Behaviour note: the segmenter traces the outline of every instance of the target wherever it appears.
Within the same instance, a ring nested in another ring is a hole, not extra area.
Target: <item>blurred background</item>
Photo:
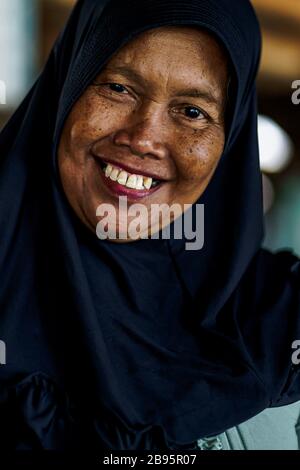
[[[263,52],[260,72],[258,79],[259,111],[259,131],[261,162],[264,185],[264,198],[266,229],[265,246],[275,250],[281,248],[291,248],[300,254],[300,0],[252,0],[261,23],[263,34]],[[44,64],[54,41],[67,19],[75,0],[0,0],[0,128],[2,127],[30,88]]]

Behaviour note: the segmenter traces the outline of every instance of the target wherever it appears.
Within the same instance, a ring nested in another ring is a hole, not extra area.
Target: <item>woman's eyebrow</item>
[[[196,88],[188,88],[177,91],[174,96],[181,97],[200,98],[211,104],[218,105],[220,104],[220,100],[218,100],[216,96],[209,89],[203,90]],[[138,83],[144,84],[146,83],[150,88],[151,82],[144,77],[137,71],[129,67],[120,65],[120,66],[107,67],[105,70],[106,71],[114,73],[118,73]]]
[[[206,101],[211,104],[218,105],[220,104],[220,100],[218,100],[216,96],[209,90],[202,90],[195,88],[191,88],[189,89],[185,89],[177,91],[175,96],[179,97],[183,97],[200,98]]]
[[[140,73],[126,66],[114,66],[112,67],[106,67],[104,71],[115,73],[118,73],[125,76],[126,78],[142,83],[148,82]]]

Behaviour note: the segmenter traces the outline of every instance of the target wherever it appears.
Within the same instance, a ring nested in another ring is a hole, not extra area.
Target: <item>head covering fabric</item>
[[[66,26],[53,47],[45,68],[18,109],[0,134],[0,338],[7,346],[7,364],[0,366],[0,417],[6,422],[4,439],[8,447],[23,449],[111,448],[116,449],[194,449],[197,439],[216,434],[253,416],[267,407],[283,404],[300,399],[298,371],[290,363],[290,345],[299,332],[300,286],[299,260],[288,252],[274,255],[261,248],[263,233],[262,193],[257,138],[257,117],[255,79],[259,63],[261,44],[259,26],[249,0],[113,0],[104,4],[96,0],[78,0]],[[56,154],[64,123],[72,107],[112,55],[132,38],[144,31],[165,25],[196,25],[212,33],[223,44],[231,60],[232,70],[225,148],[213,179],[197,203],[205,203],[205,245],[197,252],[185,250],[185,240],[142,240],[126,244],[98,240],[74,215],[63,192],[58,172]]]

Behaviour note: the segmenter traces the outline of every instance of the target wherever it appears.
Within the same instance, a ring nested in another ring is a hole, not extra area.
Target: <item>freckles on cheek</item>
[[[224,141],[221,136],[207,134],[203,139],[194,141],[193,147],[194,151],[195,158],[199,171],[204,171],[209,174],[217,165],[222,153],[223,149]]]
[[[77,149],[83,147],[88,144],[88,143],[93,137],[94,133],[92,128],[91,127],[89,122],[80,119],[75,121],[71,124],[70,133],[70,138],[71,148],[76,150]]]
[[[181,178],[191,185],[199,185],[199,182],[207,180],[215,170],[216,168],[223,149],[223,141],[219,136],[213,135],[211,133],[204,136],[183,141],[181,147],[179,155],[182,157],[179,160]]]
[[[89,145],[94,141],[106,135],[111,132],[112,123],[114,122],[114,117],[113,106],[102,102],[97,98],[83,97],[73,109],[68,119],[69,139],[71,146],[76,148]]]

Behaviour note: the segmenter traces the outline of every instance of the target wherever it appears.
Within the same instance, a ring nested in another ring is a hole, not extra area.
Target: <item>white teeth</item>
[[[127,181],[126,186],[126,187],[134,189],[136,189],[137,180],[137,176],[133,174],[134,175],[130,175]]]
[[[117,179],[117,182],[120,184],[125,186],[127,181],[128,173],[125,171],[121,171]]]
[[[117,181],[117,179],[119,175],[120,171],[119,169],[113,168],[113,169],[109,177],[110,177],[111,180],[116,181]]]
[[[113,169],[113,167],[109,164],[108,164],[105,170],[105,176],[108,177],[109,177]]]
[[[152,185],[152,181],[153,181],[151,177],[144,177],[144,186],[146,189],[150,189]]]
[[[104,170],[106,178],[107,177],[114,181],[116,181],[120,184],[129,188],[139,190],[150,189],[154,180],[150,177],[144,177],[141,175],[130,174],[127,172],[110,164],[108,164]]]
[[[143,189],[144,189],[143,181],[143,177],[139,175],[137,175],[136,189],[142,190]]]

